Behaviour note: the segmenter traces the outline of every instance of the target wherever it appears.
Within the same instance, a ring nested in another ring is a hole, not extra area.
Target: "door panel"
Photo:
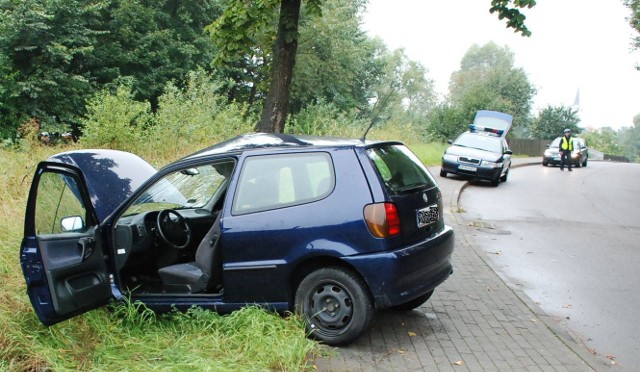
[[[33,306],[43,324],[50,325],[97,307],[108,301],[111,296],[111,290],[106,263],[98,232],[97,220],[90,204],[80,172],[71,167],[48,163],[41,163],[38,168],[30,191],[25,220],[25,234],[21,250],[21,264],[27,285],[27,290]]]

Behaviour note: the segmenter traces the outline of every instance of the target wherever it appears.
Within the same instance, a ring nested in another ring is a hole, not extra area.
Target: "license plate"
[[[437,221],[439,217],[438,209],[438,205],[433,205],[417,210],[416,211],[417,223],[417,227],[420,228],[428,225]]]
[[[553,157],[553,160],[558,161],[560,160],[560,157]]]
[[[459,170],[461,170],[475,172],[477,171],[477,167],[464,165],[459,165]]]

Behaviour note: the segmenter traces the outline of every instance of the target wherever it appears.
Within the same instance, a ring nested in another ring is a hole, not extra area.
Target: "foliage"
[[[324,136],[354,138],[358,138],[362,136],[366,127],[366,123],[362,119],[358,119],[356,111],[346,112],[339,109],[336,104],[319,101],[304,108],[296,115],[290,118],[286,130],[287,133],[296,134],[302,134],[318,136]]]
[[[125,79],[132,81],[131,87],[135,98],[142,101],[149,101],[155,109],[157,100],[166,84],[171,81],[182,81],[189,71],[199,68],[209,69],[209,64],[215,53],[215,46],[202,31],[205,26],[221,12],[214,0],[187,2],[176,0],[166,0],[158,2],[152,2],[141,0],[116,0],[109,2],[109,7],[102,12],[101,25],[106,31],[97,38],[100,48],[96,48],[88,67],[98,83],[102,85]]]
[[[513,28],[515,33],[520,32],[524,36],[531,36],[531,33],[524,23],[526,18],[526,16],[517,8],[531,8],[536,5],[536,0],[513,0],[513,5],[516,7],[509,7],[512,0],[492,0],[491,3],[490,13],[497,13],[500,20],[507,18],[507,28]]]
[[[616,131],[610,127],[600,128],[594,131],[588,132],[583,135],[589,143],[590,147],[609,155],[622,156],[634,162],[640,163],[640,113],[634,117],[633,122],[635,124],[631,127],[624,127]]]
[[[78,128],[79,118],[86,113],[86,99],[114,82],[128,81],[133,94],[138,100],[151,102],[154,109],[164,86],[170,81],[183,79],[189,71],[197,67],[208,68],[215,47],[201,29],[219,13],[212,0],[187,3],[174,0],[151,2],[140,0],[93,1],[25,0],[0,0],[0,103],[0,121],[8,124],[9,132],[14,131],[19,124],[32,117],[41,122],[43,128],[65,124]]]
[[[127,150],[141,155],[152,154],[163,154],[163,159],[169,160],[193,152],[194,145],[200,144],[204,147],[230,137],[250,131],[256,119],[247,112],[247,107],[240,104],[227,104],[224,96],[218,92],[223,84],[204,71],[189,73],[187,81],[182,89],[173,83],[167,84],[166,93],[159,97],[157,110],[152,112],[149,104],[135,100],[130,87],[126,85],[118,87],[114,93],[106,89],[89,101],[87,117],[82,120],[86,131],[80,142],[84,146]]]
[[[150,105],[146,103],[135,101],[131,89],[126,86],[121,86],[113,94],[106,90],[100,93],[90,100],[87,106],[87,116],[82,121],[85,133],[81,140],[83,146],[91,148],[106,148],[133,151],[137,143],[144,140],[146,130],[152,120]]]
[[[35,117],[44,124],[59,121],[74,122],[84,111],[84,98],[91,90],[91,76],[85,67],[93,52],[101,31],[97,23],[100,12],[106,4],[100,1],[87,2],[78,0],[56,1],[21,0],[22,1],[0,0],[0,8],[3,12],[0,22],[0,54],[3,66],[0,76],[0,99],[4,106],[0,108],[0,119],[14,128],[28,118]]]
[[[371,86],[373,104],[368,113],[365,111],[371,122],[375,124],[380,121],[386,121],[403,117],[407,119],[410,115],[423,117],[435,106],[436,96],[432,80],[427,78],[427,69],[418,62],[409,60],[402,48],[391,52],[380,46],[378,54],[377,61],[382,70],[376,82]]]
[[[347,111],[354,108],[365,109],[369,106],[370,88],[377,80],[381,73],[381,64],[376,59],[381,47],[379,43],[368,38],[360,28],[362,4],[349,0],[324,1],[321,17],[304,9],[300,23],[300,38],[293,79],[290,110],[293,115],[299,112],[303,107],[320,99],[334,104],[341,109]]]
[[[565,129],[570,129],[573,134],[580,134],[581,128],[577,125],[580,121],[577,110],[572,109],[571,107],[559,106],[553,106],[549,105],[541,110],[538,115],[533,121],[531,125],[530,131],[533,138],[551,140],[562,135]]]
[[[583,136],[588,142],[589,147],[609,155],[623,156],[623,151],[618,142],[618,135],[616,131],[608,126],[585,134]]]
[[[631,10],[631,15],[628,19],[629,23],[632,28],[638,32],[638,35],[635,36],[633,40],[633,45],[635,49],[640,49],[640,0],[624,0],[624,4]],[[640,70],[640,65],[635,67]]]
[[[200,70],[189,74],[184,89],[170,83],[164,93],[159,99],[159,107],[154,116],[153,124],[149,130],[149,141],[144,144],[161,144],[162,148],[157,150],[168,153],[171,148],[174,156],[178,156],[186,149],[193,150],[193,144],[204,142],[208,145],[234,136],[238,134],[251,131],[255,119],[247,112],[248,108],[244,105],[236,103],[227,104],[225,96],[220,93],[223,84],[204,71]]]
[[[634,126],[627,128],[622,128],[619,133],[621,145],[623,150],[624,155],[632,161],[636,162],[640,162],[640,114],[637,114],[633,120]]]
[[[435,140],[445,141],[449,139],[453,139],[466,130],[468,126],[472,121],[463,111],[450,104],[451,103],[443,102],[436,107],[427,115],[427,132],[429,136]]]

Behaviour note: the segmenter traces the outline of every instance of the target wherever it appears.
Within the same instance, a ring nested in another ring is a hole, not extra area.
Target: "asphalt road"
[[[498,272],[513,285],[521,289],[546,312],[555,318],[592,352],[608,358],[622,370],[640,370],[640,196],[640,165],[602,162],[590,162],[588,167],[561,172],[557,167],[530,166],[512,169],[507,183],[502,183],[496,188],[484,183],[472,184],[463,191],[460,201],[463,219],[475,228],[474,242],[487,252]]]

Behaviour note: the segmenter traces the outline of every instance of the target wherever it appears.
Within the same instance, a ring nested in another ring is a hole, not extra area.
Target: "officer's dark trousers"
[[[567,163],[569,171],[570,169],[571,171],[572,167],[571,151],[567,150],[562,150],[560,151],[561,157],[560,166],[561,170],[564,170],[564,166],[565,162]]]

